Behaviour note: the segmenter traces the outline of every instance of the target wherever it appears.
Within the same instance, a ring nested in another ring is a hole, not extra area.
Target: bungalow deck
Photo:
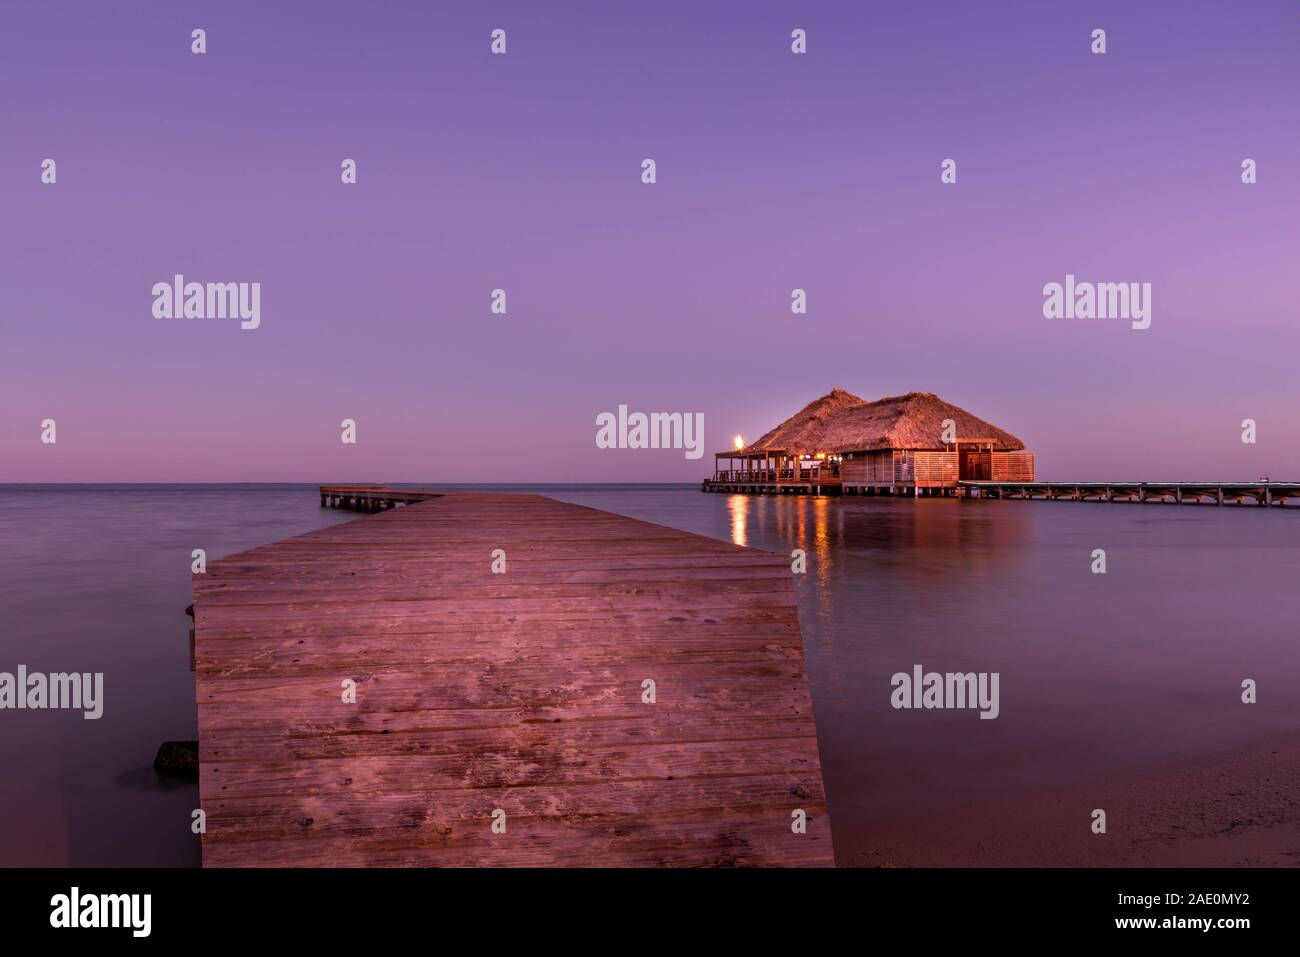
[[[321,488],[321,503],[382,512],[218,560],[194,578],[195,652],[204,866],[533,865],[831,865],[834,855],[788,558],[533,495],[412,491],[370,485]],[[491,571],[495,549],[505,550],[506,572]],[[645,679],[654,680],[655,703],[644,703]],[[791,827],[799,811],[807,813],[806,834]]]
[[[782,493],[819,495],[826,494],[838,494],[841,490],[841,483],[839,479],[822,479],[806,481],[783,480],[760,480],[744,481],[725,479],[704,479],[701,486],[701,491],[716,492],[754,494],[775,494]]]

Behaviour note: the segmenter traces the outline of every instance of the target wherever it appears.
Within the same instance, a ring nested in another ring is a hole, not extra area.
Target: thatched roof
[[[1003,451],[1021,450],[1025,446],[1018,438],[931,393],[915,392],[868,402],[841,389],[835,389],[810,404],[738,453],[769,450],[776,451],[841,453],[882,449],[942,449],[943,420],[953,419],[958,440],[982,439],[995,441],[995,449]]]
[[[835,389],[815,400],[741,451],[784,450],[817,451],[830,449],[825,443],[831,438],[830,423],[840,413],[848,409],[867,405],[867,401],[840,388]]]

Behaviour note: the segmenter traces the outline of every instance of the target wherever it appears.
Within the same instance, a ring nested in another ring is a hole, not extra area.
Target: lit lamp
[[[733,439],[733,443],[735,450],[740,450],[746,445],[742,434],[737,433]]]

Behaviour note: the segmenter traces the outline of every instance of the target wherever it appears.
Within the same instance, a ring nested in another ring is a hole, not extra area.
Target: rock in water
[[[154,768],[160,774],[168,776],[197,777],[199,772],[198,741],[166,741],[161,744],[154,761]]]

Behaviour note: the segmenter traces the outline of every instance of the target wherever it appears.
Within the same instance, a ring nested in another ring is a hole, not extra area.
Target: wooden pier
[[[396,488],[378,485],[326,485],[319,488],[321,507],[343,508],[368,512],[379,511],[430,500],[439,497],[440,493],[430,490]]]
[[[914,485],[890,487],[869,487],[845,483],[818,487],[785,483],[740,483],[703,480],[702,491],[748,494],[775,494],[788,493],[822,495],[827,494],[921,497],[959,497],[1027,500],[1125,502],[1159,504],[1251,505],[1285,507],[1292,498],[1300,503],[1300,483],[1259,482],[1255,483],[1159,482],[1016,482],[960,480],[949,486],[927,488]]]
[[[218,560],[194,578],[195,656],[205,866],[544,865],[831,865],[834,858],[789,559],[531,494],[412,492],[376,486],[325,486],[321,503],[382,512]]]
[[[1251,483],[1176,482],[1170,483],[1148,482],[1009,482],[963,481],[959,483],[965,494],[985,498],[991,498],[1219,505],[1231,504],[1285,507],[1289,498],[1300,498],[1300,483],[1259,482]]]

